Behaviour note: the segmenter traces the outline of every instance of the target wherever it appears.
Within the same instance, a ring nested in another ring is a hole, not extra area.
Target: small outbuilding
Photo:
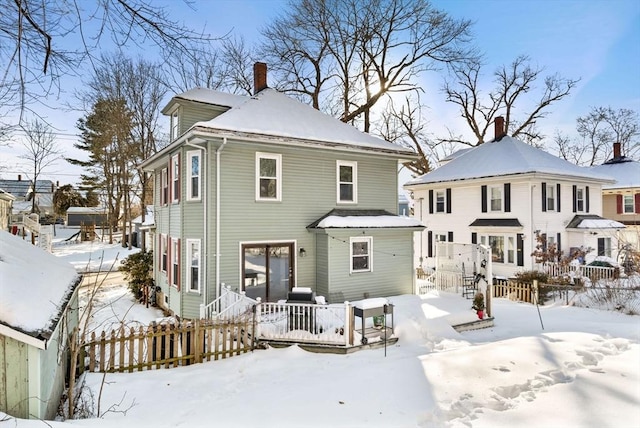
[[[106,207],[71,207],[67,210],[66,219],[66,225],[69,226],[93,225],[99,227],[107,224],[108,218]]]
[[[77,292],[81,277],[70,264],[37,247],[5,231],[0,231],[0,316],[0,411],[19,418],[54,419],[65,386],[69,360],[69,334],[78,324],[78,299]]]

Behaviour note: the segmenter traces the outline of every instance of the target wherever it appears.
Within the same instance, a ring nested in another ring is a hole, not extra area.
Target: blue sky
[[[545,68],[545,74],[558,72],[565,77],[582,79],[571,95],[552,107],[548,116],[539,126],[549,138],[556,129],[569,133],[574,133],[576,117],[586,114],[592,106],[610,106],[614,108],[629,108],[640,112],[640,0],[433,0],[432,4],[457,18],[466,18],[474,21],[473,31],[476,45],[486,54],[487,75],[500,65],[509,63],[520,54],[529,55],[534,63]],[[193,10],[177,0],[158,0],[158,4],[165,4],[172,9],[172,15],[197,29],[205,28],[205,32],[220,36],[232,31],[243,36],[250,43],[256,41],[261,27],[269,23],[272,18],[286,9],[287,2],[276,0],[195,0]],[[465,132],[465,128],[455,106],[444,102],[444,96],[441,92],[442,74],[432,73],[424,77],[422,84],[426,93],[421,98],[429,107],[426,118],[433,133],[442,135],[445,126]],[[59,109],[42,111],[63,134],[77,134],[75,124],[81,113],[69,112],[61,113]],[[73,176],[76,172],[64,162],[60,162],[46,177],[63,183],[76,181]],[[47,102],[53,106],[63,105],[78,82],[75,78],[62,88],[62,99],[51,99]],[[61,135],[60,145],[71,154],[74,137]],[[12,165],[1,173],[4,178],[14,178],[19,167]],[[7,149],[2,149],[4,158]],[[14,152],[20,148],[14,145]]]

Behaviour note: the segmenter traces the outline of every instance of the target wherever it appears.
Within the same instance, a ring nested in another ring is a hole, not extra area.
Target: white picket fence
[[[613,279],[620,273],[616,268],[599,266],[579,265],[562,265],[555,263],[547,263],[541,266],[541,270],[553,277],[564,276],[571,276],[579,278],[588,278],[597,280],[602,279]]]

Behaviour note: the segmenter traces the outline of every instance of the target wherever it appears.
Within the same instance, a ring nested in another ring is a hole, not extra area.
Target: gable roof
[[[407,182],[405,186],[464,180],[537,173],[606,182],[612,182],[612,178],[594,171],[588,168],[578,166],[509,136],[505,136],[499,140],[484,143],[453,158],[448,163],[428,173]]]
[[[32,187],[32,180],[14,180],[0,179],[0,187],[7,193],[19,198],[24,198],[28,196]],[[52,193],[53,182],[50,180],[37,180],[36,185],[37,193]]]
[[[14,330],[42,341],[46,340],[55,327],[63,311],[81,279],[71,264],[5,231],[0,231],[0,301],[0,327],[7,326]]]
[[[603,185],[603,190],[640,187],[640,162],[634,161],[631,159],[625,158],[616,162],[608,161],[601,165],[593,166],[591,169],[597,173],[601,174],[605,174],[615,179],[615,183],[612,183]]]

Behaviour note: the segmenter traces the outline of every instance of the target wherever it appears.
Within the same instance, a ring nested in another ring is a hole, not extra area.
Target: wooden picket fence
[[[512,300],[530,303],[534,303],[537,301],[536,290],[532,283],[509,281],[496,281],[492,287],[493,292],[491,297],[500,298],[507,298]]]
[[[122,328],[109,334],[102,332],[99,336],[93,332],[88,340],[79,344],[78,361],[78,372],[81,373],[86,370],[93,372],[129,372],[183,366],[208,361],[228,358],[242,354],[254,349],[253,336],[253,319],[248,318],[231,322],[218,322],[207,320],[184,321],[176,324],[172,323],[152,324],[148,326]]]

